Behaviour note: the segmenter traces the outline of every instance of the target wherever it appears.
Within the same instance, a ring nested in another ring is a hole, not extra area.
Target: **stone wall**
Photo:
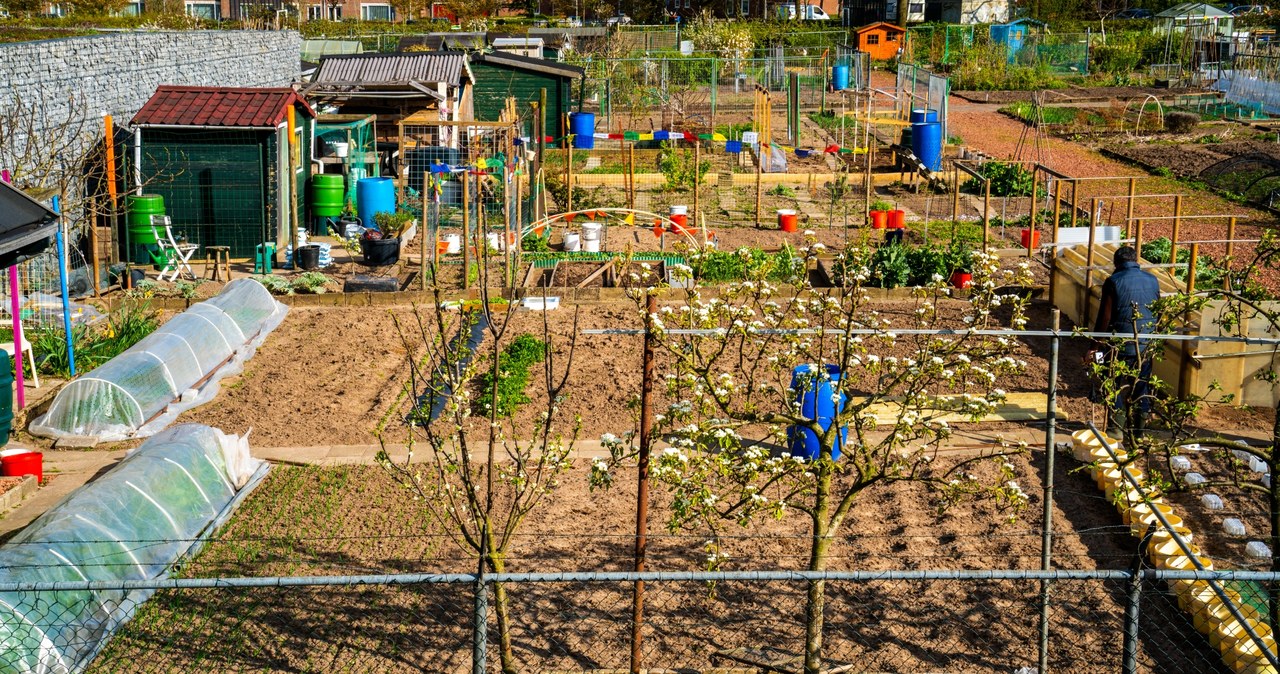
[[[100,116],[109,111],[115,118],[117,127],[123,128],[160,84],[215,86],[281,87],[297,81],[301,36],[293,31],[165,31],[161,32],[116,32],[99,35],[0,45],[0,122],[5,121],[4,110],[13,110],[17,104],[35,112],[35,129],[50,130],[81,119],[91,121],[90,127],[101,130]],[[22,142],[22,131],[10,129],[0,137],[12,143]]]

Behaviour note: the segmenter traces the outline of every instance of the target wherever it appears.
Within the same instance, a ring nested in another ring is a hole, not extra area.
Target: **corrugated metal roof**
[[[161,85],[133,118],[130,124],[137,126],[205,126],[272,128],[286,120],[288,105],[298,105],[312,118],[315,114],[303,99],[291,88],[246,88]]]
[[[382,54],[371,54],[325,57],[313,81],[322,86],[327,83],[385,85],[389,84],[406,85],[412,82],[431,84],[444,83],[454,86],[473,81],[467,63],[467,55],[463,52],[440,51],[434,52]]]
[[[572,78],[580,78],[584,76],[585,72],[583,68],[548,59],[536,58],[504,52],[491,52],[475,55],[473,58],[476,63],[483,63],[506,66],[519,70],[525,70]]]

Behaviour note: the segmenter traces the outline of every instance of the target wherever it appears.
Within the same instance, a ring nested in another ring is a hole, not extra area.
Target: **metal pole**
[[[1051,328],[1055,334],[1051,341],[1046,407],[1046,450],[1042,538],[1041,570],[1050,570],[1052,566],[1051,555],[1053,539],[1053,527],[1052,520],[1054,496],[1056,422],[1056,400],[1060,339],[1056,334],[1060,327],[1060,312],[1056,307],[1051,309]],[[1044,674],[1048,671],[1049,649],[1049,606],[1050,584],[1047,580],[1041,582],[1041,607],[1039,645],[1039,673]]]
[[[699,213],[700,203],[699,193],[700,189],[700,178],[701,174],[700,167],[700,159],[701,155],[700,148],[700,141],[695,139],[694,188],[693,200],[694,212],[694,226],[697,227],[700,221]]]
[[[653,399],[655,373],[655,338],[651,326],[658,309],[656,295],[651,295],[647,298],[643,357],[642,364],[643,372],[641,398],[640,443],[638,459],[638,472],[634,566],[635,572],[645,571],[645,562],[649,492],[649,463],[652,439],[652,428],[654,420]],[[631,674],[638,674],[642,667],[644,581],[637,580],[634,587],[633,604],[633,626],[631,650]]]
[[[568,212],[573,212],[573,151],[571,143],[566,136],[565,148],[566,156],[566,172],[567,202],[565,210]]]
[[[470,201],[469,188],[470,178],[468,172],[461,172],[462,184],[462,287],[465,291],[469,287],[470,241]]]
[[[1033,174],[1032,191],[1029,218],[1029,229],[1026,250],[1026,257],[1031,258],[1034,246],[1038,210],[1039,172],[1038,167],[1033,166]]]
[[[483,551],[486,547],[487,531],[482,530],[481,544],[482,550],[479,560],[477,576],[475,582],[475,594],[473,622],[473,639],[472,674],[486,674],[487,648],[487,625],[488,609],[487,586],[485,575],[485,555]]]
[[[959,210],[959,195],[960,175],[959,168],[953,164],[952,207],[953,205],[952,220],[953,224],[958,222]]]
[[[1095,238],[1097,230],[1096,223],[1092,217],[1089,224],[1088,243],[1086,254],[1086,260],[1085,283],[1084,289],[1086,293],[1085,300],[1087,302],[1089,290],[1092,284],[1093,267]],[[1095,196],[1092,200],[1091,216],[1097,213],[1098,200]]]
[[[68,370],[71,377],[76,377],[76,371],[74,353],[74,337],[72,326],[67,278],[67,256],[65,230],[65,219],[62,214],[60,198],[55,196],[52,201],[54,212],[58,214],[59,223],[55,238],[55,244],[57,248],[58,264],[62,308],[63,312],[63,324],[68,356]],[[15,334],[15,354],[21,351],[21,338]],[[15,333],[17,333],[18,321],[14,319]],[[31,365],[34,373],[36,365],[33,361]],[[21,361],[17,360],[18,366],[21,367]]]
[[[629,188],[628,192],[629,208],[634,210],[636,202],[635,197],[636,193],[635,172],[635,144],[633,141],[628,147],[628,157],[629,167],[628,178]]]
[[[991,183],[990,179],[984,179],[984,193],[983,216],[983,236],[982,249],[984,254],[988,251],[989,239],[990,211],[990,201]]]
[[[1135,553],[1131,566],[1131,575],[1127,584],[1127,601],[1126,605],[1122,647],[1123,660],[1122,669],[1123,674],[1138,674],[1138,659],[1137,655],[1140,624],[1140,605],[1142,584],[1141,559],[1145,545],[1141,545]],[[1142,542],[1146,543],[1157,527],[1153,522]]]

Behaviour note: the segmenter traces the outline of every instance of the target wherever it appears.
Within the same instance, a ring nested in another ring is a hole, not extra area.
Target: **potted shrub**
[[[870,226],[874,229],[883,229],[887,226],[888,213],[892,208],[892,204],[882,200],[878,200],[871,203],[869,215],[871,221]]]
[[[955,242],[950,247],[947,255],[948,265],[951,271],[950,278],[952,286],[956,288],[967,288],[972,284],[973,254],[973,249],[967,244],[960,242]]]
[[[415,224],[415,218],[413,213],[401,210],[393,213],[387,212],[376,213],[373,219],[377,229],[365,229],[360,239],[361,251],[364,263],[370,266],[386,266],[398,262],[401,242],[400,237],[409,228]]]

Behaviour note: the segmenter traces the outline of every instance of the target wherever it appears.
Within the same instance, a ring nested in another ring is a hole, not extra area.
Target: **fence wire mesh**
[[[824,579],[823,659],[828,668],[850,663],[858,671],[1034,672],[1041,657],[1041,607],[1047,605],[1045,661],[1052,671],[1119,671],[1130,652],[1137,671],[1222,672],[1223,656],[1239,639],[1223,647],[1206,639],[1183,611],[1167,577],[1190,574],[1147,570],[1135,579],[1126,571],[1033,572],[1009,571],[895,571],[806,574],[797,572],[645,573],[641,658],[649,671],[755,671],[764,659],[793,659],[779,671],[794,671],[804,650],[811,579]],[[163,582],[145,605],[124,600],[114,618],[132,616],[87,668],[89,672],[253,671],[409,671],[464,672],[501,671],[505,665],[523,672],[623,670],[630,666],[636,573],[497,574],[479,579],[471,575],[223,579]],[[27,616],[34,627],[57,626],[62,615]],[[96,639],[112,622],[106,619],[81,636]],[[19,595],[56,591],[47,586],[16,590]],[[75,583],[61,583],[56,592],[83,592]],[[0,626],[13,634],[12,617]],[[1130,630],[1132,650],[1126,651],[1126,629]]]

